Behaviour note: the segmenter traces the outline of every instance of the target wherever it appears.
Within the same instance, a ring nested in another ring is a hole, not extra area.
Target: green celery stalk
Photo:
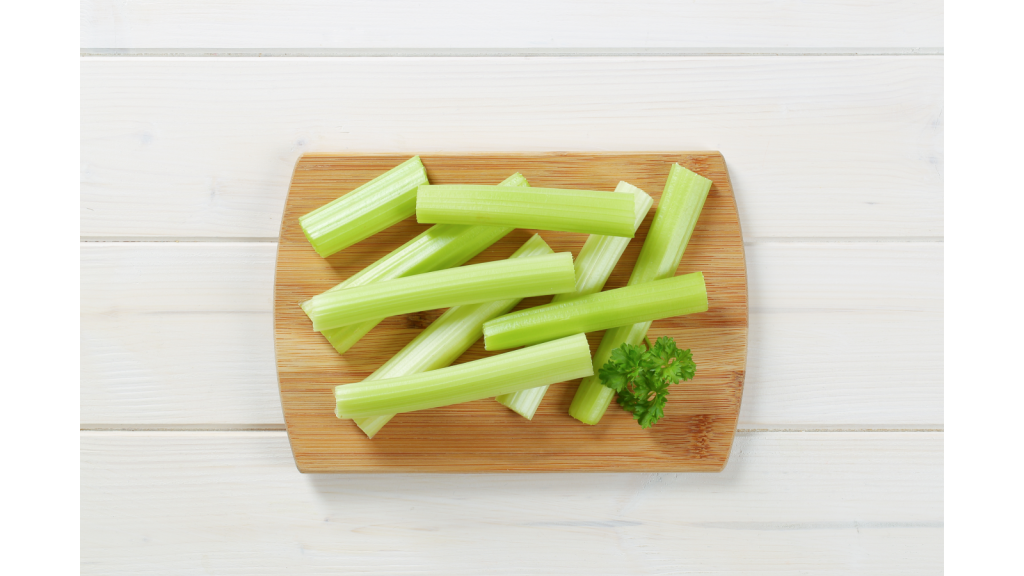
[[[576,288],[574,292],[554,296],[552,303],[563,302],[601,291],[629,242],[629,238],[599,235],[590,235],[575,260]],[[548,388],[545,386],[496,397],[495,400],[529,420],[533,417]],[[653,204],[653,199],[641,189],[621,181],[616,188],[616,192],[633,194],[635,205],[634,231],[638,229]]]
[[[325,258],[411,216],[415,210],[417,189],[420,185],[428,183],[427,174],[418,155],[414,157],[329,203],[300,217],[299,222],[306,237],[317,253]]]
[[[583,333],[502,354],[431,371],[383,380],[367,381],[337,386],[335,390],[337,414],[344,418],[361,418],[420,410],[493,397],[497,395],[592,375],[593,369],[588,343]],[[545,258],[539,256],[522,260]]]
[[[363,285],[374,282],[460,266],[514,229],[509,227],[477,226],[438,224],[430,228],[403,245],[343,282],[330,289],[331,291]],[[323,334],[339,354],[343,354],[384,319],[380,318],[324,331]],[[527,179],[517,172],[501,183],[505,186],[529,186]],[[308,300],[302,304],[304,311],[308,308]]]
[[[676,164],[671,169],[652,225],[627,285],[631,286],[673,276],[677,269],[713,182]],[[596,375],[583,379],[568,410],[571,416],[587,424],[594,425],[598,423],[614,397],[614,391],[602,384]],[[641,322],[607,330],[594,356],[595,375],[609,359],[613,351],[624,343],[638,345],[646,335],[651,323]]]
[[[592,332],[642,322],[707,311],[708,303],[705,283],[701,271],[583,296],[573,300],[529,308],[493,319],[484,324],[485,350],[500,350],[526,345],[531,345],[563,337],[570,334]]]
[[[503,186],[465,185],[425,185],[420,186],[416,203],[417,221],[423,223],[473,224],[610,235],[633,238],[634,204],[632,196],[613,192],[543,188],[511,188]]]
[[[312,321],[314,330],[320,331],[383,317],[425,310],[504,299],[570,292],[574,289],[575,279],[571,254],[564,252],[555,254],[490,262],[425,273],[321,294],[311,298],[308,307],[308,314]]]
[[[471,345],[482,337],[482,326],[485,321],[509,312],[521,299],[514,298],[483,303],[452,307],[394,356],[368,377],[365,381],[393,378],[441,368],[449,365],[465,352]],[[554,252],[539,235],[535,234],[509,258],[518,258],[549,254]],[[355,419],[356,423],[371,439],[394,415],[386,414]]]

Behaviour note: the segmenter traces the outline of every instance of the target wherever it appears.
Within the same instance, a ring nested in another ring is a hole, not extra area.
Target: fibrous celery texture
[[[317,253],[325,258],[411,216],[415,210],[417,189],[420,185],[428,183],[426,172],[419,157],[414,157],[333,201],[300,217],[299,222],[306,237]]]
[[[601,291],[631,239],[622,237],[598,235],[590,235],[584,244],[575,260],[576,288],[574,292],[556,295],[551,303],[563,302]],[[528,419],[532,419],[548,388],[545,386],[496,397],[495,400]],[[638,229],[653,204],[653,199],[641,189],[621,181],[615,191],[634,195],[634,231]]]
[[[451,224],[438,224],[430,228],[340,284],[333,287],[330,291],[359,286],[375,282],[459,266],[513,230],[509,227],[455,225]],[[323,331],[323,334],[339,354],[343,354],[354,345],[366,334],[384,319],[380,318],[360,323]],[[501,183],[505,186],[529,186],[527,179],[517,172]],[[304,311],[308,306],[308,301],[302,304]]]
[[[547,341],[574,333],[591,332],[642,322],[706,311],[708,307],[706,288],[702,272],[687,274],[583,296],[573,300],[529,308],[493,319],[484,324],[485,348],[489,350],[500,350]]]
[[[509,312],[521,299],[514,298],[477,304],[452,307],[394,356],[368,377],[365,381],[393,378],[437,369],[450,365],[474,343],[482,337],[483,322]],[[549,254],[553,252],[540,236],[535,234],[509,258],[518,258]],[[355,418],[355,422],[371,439],[392,418],[393,414]]]
[[[336,412],[341,418],[361,418],[420,410],[493,397],[502,394],[592,375],[593,371],[588,342],[582,333],[503,354],[431,371],[401,377],[342,385],[335,388]]]
[[[711,186],[711,181],[676,164],[671,169],[650,230],[627,285],[632,286],[674,275],[694,229]],[[569,411],[570,415],[587,424],[596,424],[604,414],[614,396],[614,392],[602,384],[596,375],[584,379],[576,392]],[[606,331],[594,356],[595,374],[609,359],[613,350],[625,343],[638,345],[646,335],[651,323],[641,322],[630,325],[620,326]]]
[[[501,186],[464,185],[422,185],[417,195],[416,210],[418,222],[487,225],[632,237],[635,211],[632,196],[613,192],[543,188],[512,188]]]
[[[473,304],[495,300],[571,292],[576,286],[571,253],[565,252],[554,254],[490,262],[437,271],[324,293],[311,299],[306,309],[315,330],[320,331],[383,317],[465,304]]]

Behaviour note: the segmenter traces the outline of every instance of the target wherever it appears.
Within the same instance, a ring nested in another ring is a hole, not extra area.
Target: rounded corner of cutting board
[[[712,308],[705,313],[655,322],[651,333],[673,335],[710,364],[687,388],[673,391],[665,419],[651,430],[641,430],[626,412],[611,409],[597,426],[583,426],[566,413],[577,381],[553,385],[533,421],[524,420],[491,399],[398,416],[371,441],[351,423],[334,417],[331,389],[338,384],[362,380],[412,338],[423,325],[422,315],[389,318],[342,357],[313,329],[297,303],[338,283],[428,227],[409,219],[330,258],[321,258],[310,248],[297,223],[298,216],[332,200],[415,154],[381,153],[305,154],[296,161],[284,208],[275,269],[274,312],[275,353],[280,394],[291,449],[299,472],[497,472],[516,471],[719,472],[726,466],[736,430],[746,371],[748,326],[746,262],[735,199],[723,155],[717,151],[692,152],[641,152],[457,153],[419,154],[433,183],[494,183],[521,171],[534,186],[610,190],[622,179],[642,188],[658,201],[671,163],[676,162],[713,180],[712,190],[677,274],[701,270],[708,279]],[[624,285],[650,224],[650,214],[618,264],[606,288]],[[542,231],[542,236],[557,250],[577,253],[586,235]],[[514,232],[470,262],[506,258],[525,238]],[[490,355],[477,343],[459,361]],[[600,339],[590,334],[593,347]]]

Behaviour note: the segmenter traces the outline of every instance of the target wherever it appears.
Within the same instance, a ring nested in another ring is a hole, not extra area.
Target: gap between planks
[[[240,48],[90,48],[80,49],[81,58],[142,57],[224,57],[228,58],[251,57],[624,57],[691,56],[702,57],[741,56],[944,56],[944,47],[880,47],[860,48],[838,47],[764,47],[643,48],[639,47],[605,48],[360,48],[266,48],[262,49]]]

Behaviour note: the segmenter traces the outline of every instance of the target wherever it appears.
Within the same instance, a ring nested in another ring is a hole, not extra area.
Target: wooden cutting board
[[[345,354],[340,356],[313,327],[297,304],[328,289],[428,228],[410,218],[329,258],[319,257],[304,238],[297,219],[411,157],[407,154],[315,154],[302,156],[296,164],[284,213],[276,266],[274,322],[279,384],[287,431],[298,469],[303,472],[693,471],[719,471],[725,466],[734,437],[745,375],[748,317],[745,262],[737,210],[724,159],[718,152],[666,152],[658,153],[454,153],[421,155],[431,183],[496,184],[518,171],[534,186],[612,191],[621,179],[640,187],[658,201],[673,161],[713,180],[713,185],[677,274],[702,270],[708,287],[709,312],[653,322],[649,336],[673,336],[681,347],[690,348],[698,368],[694,380],[673,386],[664,418],[651,429],[643,430],[614,403],[597,426],[582,425],[566,413],[579,380],[552,385],[532,421],[528,421],[491,399],[397,415],[371,441],[350,421],[334,417],[333,386],[363,380],[442,313],[443,309],[388,318]],[[607,290],[625,285],[655,214],[652,208],[606,285]],[[535,232],[517,229],[468,263],[505,259]],[[539,231],[553,249],[577,254],[587,235]],[[487,357],[481,340],[455,363]],[[548,296],[525,299],[517,309],[547,303]],[[587,334],[594,351],[602,333]]]

